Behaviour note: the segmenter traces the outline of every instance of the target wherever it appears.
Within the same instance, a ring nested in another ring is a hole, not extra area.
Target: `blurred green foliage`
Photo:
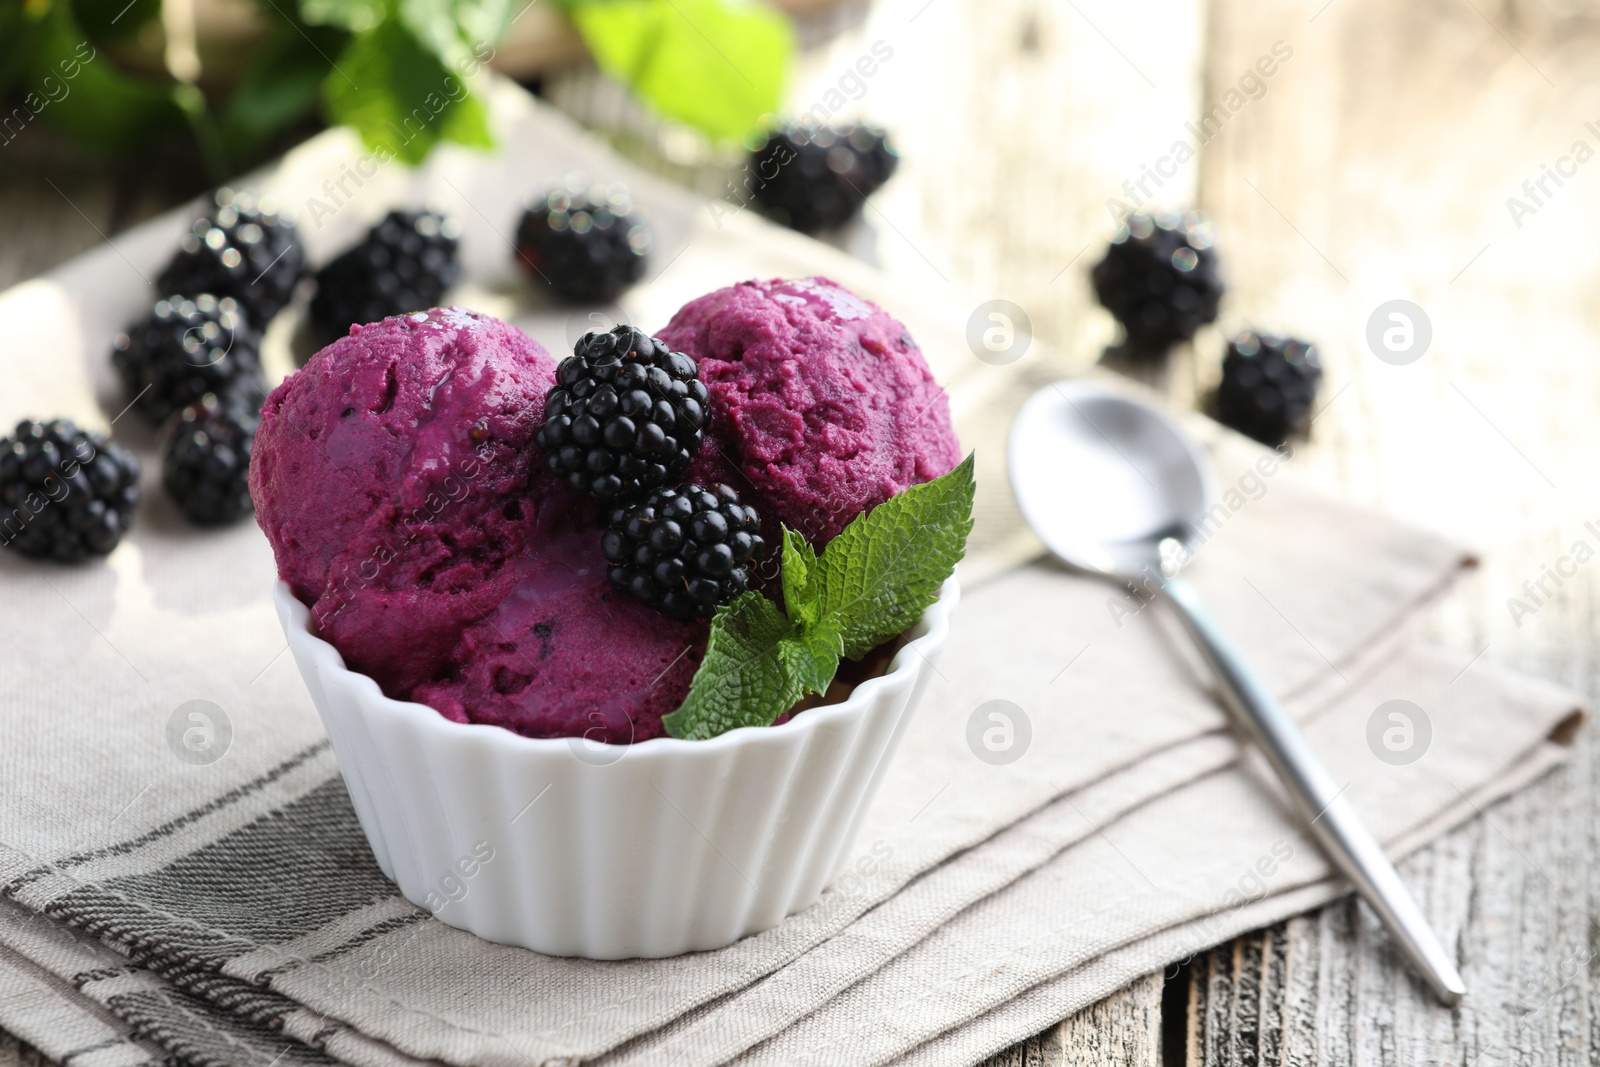
[[[266,34],[233,77],[204,79],[208,92],[165,75],[137,73],[119,59],[137,51],[142,29],[161,17],[161,0],[4,0],[0,4],[0,92],[9,108],[0,119],[0,141],[7,140],[36,118],[62,130],[84,146],[110,156],[128,155],[166,133],[190,134],[218,180],[254,161],[275,137],[315,116],[320,106],[326,118],[355,127],[371,148],[383,147],[407,162],[419,162],[440,139],[487,147],[491,142],[482,102],[472,94],[468,80],[484,64],[510,16],[510,0],[259,0]]]
[[[493,55],[496,41],[531,0],[257,0],[265,32],[236,70],[204,73],[197,87],[167,75],[158,56],[146,55],[143,65],[126,61],[148,47],[162,14],[161,0],[0,0],[0,145],[34,121],[46,122],[104,156],[129,156],[160,137],[188,136],[199,148],[215,181],[229,177],[316,116],[353,127],[370,148],[410,163],[420,162],[440,140],[487,148],[493,144],[484,103],[471,90],[472,78]],[[793,46],[791,29],[781,14],[744,0],[555,0],[572,18],[602,68],[630,86],[657,111],[720,140],[746,138],[777,109]]]
[[[158,11],[158,0],[134,0],[120,21],[98,0],[83,0],[85,20],[65,0],[29,0],[19,6],[4,6],[0,22],[0,89],[19,90],[20,108],[12,108],[5,117],[5,132],[14,137],[34,116],[48,114],[50,122],[81,141],[116,153],[129,149],[162,128],[189,122],[196,100],[177,85],[159,85],[122,73],[105,59],[104,47],[132,31],[121,23],[150,17]],[[99,26],[100,32],[92,37],[85,25]]]

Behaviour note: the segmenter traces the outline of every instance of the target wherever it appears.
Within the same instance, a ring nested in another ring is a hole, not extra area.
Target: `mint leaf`
[[[818,562],[815,552],[800,533],[784,528],[781,563],[781,578],[785,609],[791,620],[803,626],[815,625],[820,613],[819,600],[821,591],[816,581]]]
[[[792,30],[786,16],[762,4],[715,0],[599,0],[566,3],[573,22],[601,70],[627,85],[658,113],[685,122],[717,140],[739,140],[757,130],[781,103],[783,86],[794,48]]]
[[[934,600],[961,557],[971,528],[974,493],[973,456],[969,455],[956,469],[934,481],[907,489],[849,524],[818,556],[799,533],[784,529],[780,569],[785,611],[758,592],[749,591],[716,613],[705,655],[682,705],[662,720],[669,736],[701,740],[741,726],[768,726],[806,695],[827,690],[844,655],[856,658],[911,626]]]
[[[778,653],[781,665],[788,673],[799,694],[783,709],[768,717],[764,714],[756,716],[762,725],[768,725],[803,695],[824,692],[832,682],[840,662],[836,641],[829,634],[792,634],[779,642]]]
[[[356,129],[369,149],[386,151],[407,164],[419,164],[440,139],[481,147],[493,146],[482,101],[466,92],[461,79],[399,22],[390,18],[371,31],[356,35],[339,57],[337,67],[323,82],[323,98],[332,119]]]
[[[827,547],[820,560],[821,618],[838,629],[843,655],[856,660],[878,644],[912,625],[929,606],[961,557],[971,528],[975,486],[972,453],[956,469],[934,481],[911,487],[850,523]]]
[[[749,591],[719,610],[714,619],[704,658],[691,683],[690,691],[680,708],[662,719],[669,736],[701,740],[746,725],[767,725],[801,698],[798,676],[786,668],[778,650],[791,625],[774,603],[757,591]],[[779,708],[764,721],[759,723],[760,709]]]

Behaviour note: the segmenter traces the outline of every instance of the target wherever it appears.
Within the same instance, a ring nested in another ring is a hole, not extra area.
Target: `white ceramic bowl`
[[[380,867],[407,898],[445,922],[491,940],[553,954],[605,959],[664,956],[718,948],[765,929],[814,902],[847,859],[854,837],[944,643],[960,591],[952,577],[882,675],[865,681],[842,703],[809,709],[781,726],[739,729],[701,742],[659,738],[621,747],[574,739],[529,739],[498,727],[455,723],[424,705],[387,698],[371,678],[347,669],[339,652],[312,631],[309,610],[280,581],[274,597],[288,643],[329,734],[357,814]]]

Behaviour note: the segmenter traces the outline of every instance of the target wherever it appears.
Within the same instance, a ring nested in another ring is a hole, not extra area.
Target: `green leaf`
[[[492,45],[503,36],[513,18],[535,0],[452,0],[457,24],[471,46]]]
[[[816,581],[817,558],[811,546],[798,532],[784,528],[781,563],[781,578],[785,609],[791,619],[804,626],[815,625],[820,612],[819,601],[821,590]]]
[[[470,147],[489,149],[496,145],[489,123],[488,112],[481,100],[475,95],[469,94],[452,107],[442,132],[443,138],[448,141]]]
[[[75,19],[89,39],[96,44],[123,39],[134,35],[147,23],[159,18],[162,0],[72,0],[70,5]],[[55,0],[56,3],[66,4],[66,0]]]
[[[763,126],[780,105],[784,83],[794,48],[792,30],[785,16],[760,4],[727,0],[606,0],[572,6],[572,19],[601,69],[629,86],[659,113],[682,121],[719,140],[740,140]]]
[[[299,0],[298,10],[301,19],[309,25],[334,27],[354,33],[364,33],[374,29],[390,15],[388,0]]]
[[[767,725],[804,695],[798,689],[798,678],[780,663],[779,644],[791,626],[775,604],[757,591],[749,591],[719,610],[713,622],[705,656],[681,708],[662,718],[669,735],[689,739],[704,739],[745,725]],[[765,709],[780,708],[762,721]]]
[[[25,66],[16,88],[22,95],[22,106],[89,147],[111,154],[143,145],[157,132],[188,124],[188,115],[179,98],[181,87],[150,82],[121,73],[103,48],[94,47],[64,0],[52,2],[30,43]]]
[[[810,634],[793,634],[778,643],[778,652],[781,664],[791,680],[797,695],[774,714],[761,713],[754,717],[759,725],[768,725],[804,695],[824,692],[832,682],[840,662],[836,639],[832,634],[814,632]]]
[[[0,50],[0,98],[9,98],[9,90],[27,68],[38,48],[38,42],[49,30],[49,26],[37,17],[29,17],[21,4],[0,4],[0,38],[5,44]]]
[[[511,0],[399,0],[397,14],[401,22],[425,48],[431,51],[450,68],[460,71],[476,68],[475,52],[499,39],[511,16]]]
[[[783,530],[781,579],[787,615],[759,592],[750,591],[716,613],[704,657],[682,706],[662,719],[669,736],[702,739],[742,726],[768,726],[805,695],[825,692],[844,656],[856,658],[911,626],[934,600],[964,552],[972,524],[974,456],[969,455],[955,470],[931,482],[911,487],[851,522],[818,556],[799,533]]]
[[[221,105],[218,119],[224,146],[234,159],[248,158],[276,134],[309,115],[317,105],[321,83],[329,72],[329,61],[324,57],[338,52],[344,32],[325,26],[300,27],[280,22],[268,44],[249,61],[237,85]]]
[[[455,5],[445,0],[399,0],[398,16],[401,23],[422,46],[434,54],[441,63],[454,69],[468,57],[469,49],[463,38],[453,9]]]
[[[465,82],[396,20],[388,20],[370,32],[355,35],[323,82],[323,100],[332,119],[355,128],[371,150],[385,152],[409,164],[420,163],[440,139],[481,147],[493,146],[484,105],[467,91]]]
[[[909,488],[852,522],[827,547],[820,560],[821,617],[836,623],[846,657],[857,659],[886,638],[911,626],[936,598],[939,588],[962,556],[970,529],[975,488],[972,453],[960,465],[943,477]]]

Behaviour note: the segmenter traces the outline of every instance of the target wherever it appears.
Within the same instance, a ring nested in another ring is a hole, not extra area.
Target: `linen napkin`
[[[980,451],[980,512],[951,645],[871,814],[848,873],[808,912],[720,952],[625,964],[559,960],[485,942],[426,918],[377,873],[269,606],[271,555],[253,528],[200,535],[182,525],[152,482],[135,534],[103,566],[46,570],[0,555],[10,611],[0,623],[5,767],[0,819],[0,975],[29,997],[0,1005],[0,1023],[38,1043],[66,1020],[46,1050],[145,1062],[154,1045],[189,1062],[569,1063],[610,1055],[620,1062],[800,1061],[825,1049],[858,1063],[910,1054],[956,1063],[1040,1029],[1043,1015],[1167,962],[1174,930],[1201,946],[1223,939],[1249,908],[1218,909],[1232,875],[1294,832],[1292,819],[1273,824],[1272,785],[1226,768],[1237,754],[1195,662],[1160,611],[1121,590],[1041,562],[1009,569],[1038,551],[1005,491],[1001,443],[1010,407],[1050,372],[976,364],[961,339],[964,316],[926,308],[865,267],[746,216],[723,217],[692,197],[636,174],[525,96],[502,90],[494,101],[505,150],[487,159],[448,149],[416,175],[381,171],[322,228],[305,227],[316,260],[400,200],[434,203],[464,218],[465,303],[510,317],[556,351],[593,323],[584,315],[531,307],[516,285],[505,240],[529,184],[576,168],[628,180],[653,216],[664,271],[628,297],[632,322],[658,327],[682,301],[741,277],[826,272],[903,317],[949,388],[963,440]],[[1400,845],[1464,811],[1457,795],[1406,787],[1383,824],[1362,800],[1430,768],[1470,798],[1513,786],[1560,754],[1547,740],[1576,706],[1572,696],[1477,666],[1450,685],[1460,665],[1405,646],[1405,624],[1446,588],[1467,557],[1443,540],[1319,497],[1258,450],[1211,430],[1220,486],[1234,490],[1193,576],[1258,669],[1297,715],[1318,716],[1330,762],[1342,743],[1354,798],[1382,834]],[[1,418],[63,413],[94,425],[123,408],[105,356],[110,337],[150,298],[146,286],[189,218],[177,212],[0,298]],[[1364,740],[1375,693],[1401,684],[1440,703],[1431,752],[1410,769],[1377,762]],[[294,151],[258,182],[295,206],[360,152],[341,130]],[[972,716],[997,699],[1020,711],[1028,731],[1012,763],[988,763],[967,740]],[[1335,891],[1304,840],[1260,906]],[[197,700],[215,722],[214,762],[187,763],[171,738]],[[299,339],[286,319],[269,338],[279,368]],[[117,435],[147,450],[149,438],[119,418]],[[1136,854],[1144,888],[1123,884]]]
[[[1310,843],[1299,836],[1293,820],[1280,817],[1270,848],[1255,856],[1227,826],[1197,825],[1186,815],[1213,805],[1219,776],[1211,776],[1158,803],[1155,818],[1169,836],[1200,833],[1208,854],[1214,846],[1224,855],[1231,841],[1238,861],[1230,867],[1224,860],[1228,888],[1219,893],[1200,918],[1107,954],[1027,991],[986,1015],[913,1049],[905,1063],[971,1063],[1097,1000],[1129,980],[1218,941],[1313,906],[1343,891],[1343,887],[1327,881],[1234,906],[1229,894],[1253,894],[1253,884],[1238,888],[1266,856],[1281,855],[1288,841],[1292,857],[1305,855]],[[65,940],[74,952],[51,960],[62,978],[87,988],[149,1031],[183,1036],[184,1046],[200,1056],[190,1062],[333,1062],[307,1053],[296,1041],[201,1001],[167,989],[104,948],[28,916],[34,930],[49,925],[48,944]],[[1185,756],[1216,767],[1233,759],[1233,745],[1224,737],[1210,735],[1141,764],[1137,772],[1072,795],[1052,807],[1082,821],[1084,833],[1104,833],[1108,842],[1128,843],[1121,822],[1093,830],[1093,821],[1118,805],[1117,791],[1137,786],[1145,775],[1167,783]],[[1552,765],[1563,756],[1557,744],[1543,744],[1474,796],[1460,798],[1430,825],[1417,826],[1397,840],[1385,834],[1389,820],[1374,827],[1391,842],[1391,851],[1406,851]],[[49,1019],[44,1029],[33,1034],[9,1024],[59,1058],[82,1048],[94,1048],[96,1058],[119,1051],[119,1058],[73,1059],[77,1062],[136,1063],[159,1062],[152,1051],[136,1043],[108,1048],[103,1039],[71,1046],[60,1043],[73,1032],[53,1026],[69,1005],[61,991],[76,988],[63,982],[26,1006],[31,1023]],[[617,1058],[624,1062],[712,1062],[672,1051],[720,1010],[727,1025],[726,1002],[630,1046]],[[284,1019],[284,1030],[304,1034],[365,1063],[410,1062],[302,1011]],[[1133,866],[1158,877],[1163,870],[1181,875],[1164,853],[1145,861],[1113,844],[1127,868],[1105,863],[1108,853],[1098,857],[1101,892],[1120,892]],[[1028,848],[1036,843],[1021,823],[992,848]],[[1258,782],[1246,782],[1243,804],[1250,809],[1259,808]],[[920,986],[909,997],[880,1003],[930,1005]],[[12,944],[11,918],[0,912],[0,944]],[[107,1026],[89,1012],[84,1030],[98,1036]],[[991,946],[989,925],[977,926],[975,946]],[[754,996],[782,994],[783,990],[758,984]],[[1068,913],[1052,894],[1050,916]],[[1323,728],[1313,734],[1319,745],[1335,734]],[[1081,865],[1069,851],[1055,863]],[[798,1055],[783,1062],[831,1062]],[[1561,706],[1561,694],[1546,694],[1552,707]],[[875,943],[856,946],[882,952],[882,937]],[[836,965],[850,966],[848,954],[835,957]],[[871,960],[872,951],[856,955]],[[353,1051],[352,1040],[364,1046]]]

